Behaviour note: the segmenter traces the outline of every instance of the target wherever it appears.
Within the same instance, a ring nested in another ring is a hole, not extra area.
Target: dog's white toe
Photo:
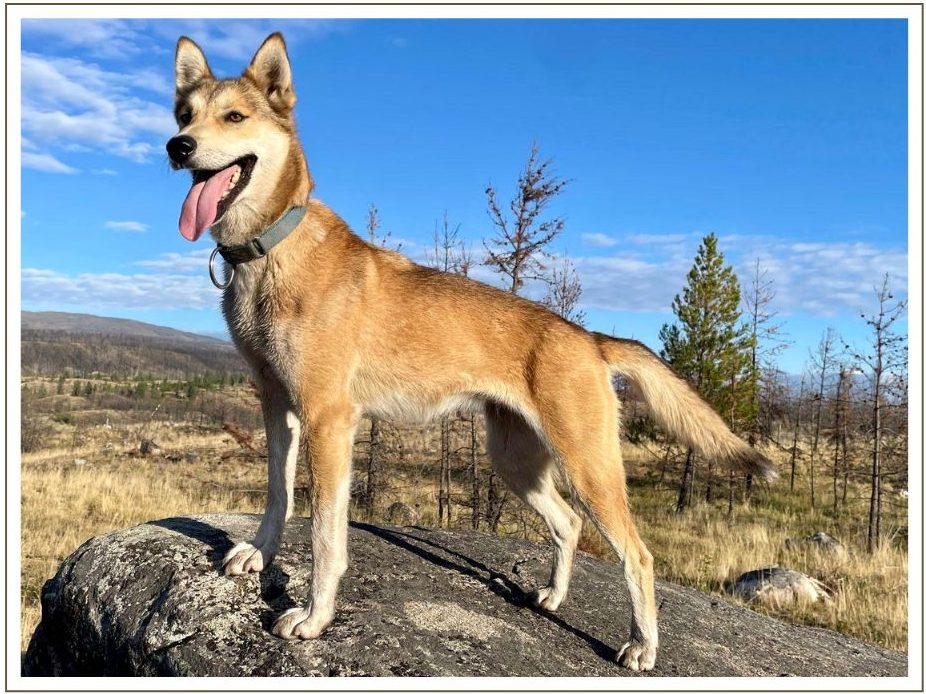
[[[302,608],[294,608],[287,611],[277,619],[272,628],[272,634],[287,640],[301,639],[306,640],[318,638],[332,621],[332,615],[324,615]]]
[[[249,543],[238,543],[225,556],[223,560],[223,570],[225,575],[232,576],[240,575],[251,572],[260,572],[272,561],[272,555],[265,549],[256,547]]]
[[[639,642],[632,640],[623,645],[619,651],[616,658],[618,664],[632,671],[648,671],[654,668],[656,657],[656,648]]]
[[[533,591],[529,594],[529,599],[532,604],[549,612],[555,612],[558,608],[564,598],[564,593],[556,591],[552,586],[549,586]]]

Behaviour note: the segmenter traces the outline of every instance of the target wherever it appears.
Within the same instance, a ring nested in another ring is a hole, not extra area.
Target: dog
[[[642,343],[586,331],[533,302],[468,279],[419,266],[398,253],[375,247],[356,236],[336,214],[310,195],[314,185],[292,116],[296,99],[290,62],[282,34],[269,35],[239,79],[216,79],[202,50],[186,36],[178,40],[175,58],[175,115],[179,131],[166,145],[173,168],[190,170],[194,182],[182,207],[179,226],[183,237],[195,242],[208,227],[224,262],[222,310],[235,344],[251,368],[260,397],[268,441],[268,503],[255,537],[234,546],[223,559],[226,576],[265,570],[278,550],[285,522],[292,515],[295,468],[301,442],[310,466],[312,567],[309,603],[278,616],[271,631],[284,639],[317,639],[334,618],[337,587],[346,568],[349,491],[354,434],[363,415],[421,420],[466,408],[485,414],[488,450],[496,471],[516,495],[541,516],[550,530],[554,549],[550,582],[530,597],[539,608],[554,612],[566,596],[582,518],[559,494],[555,481],[565,480],[578,511],[592,521],[622,561],[633,610],[629,639],[617,652],[617,663],[636,672],[654,668],[658,643],[653,561],[631,518],[619,443],[619,405],[611,381],[617,374],[633,384],[663,428],[701,454],[738,466],[751,475],[773,477],[771,462],[736,436],[690,385]]]

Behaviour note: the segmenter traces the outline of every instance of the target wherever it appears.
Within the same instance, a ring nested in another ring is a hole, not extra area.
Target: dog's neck
[[[211,228],[211,234],[217,243],[226,246],[243,244],[260,235],[292,206],[306,205],[314,183],[308,168],[306,157],[298,141],[294,139],[284,163],[280,166],[278,178],[268,199],[260,203],[250,200],[242,200],[228,211],[220,222]]]

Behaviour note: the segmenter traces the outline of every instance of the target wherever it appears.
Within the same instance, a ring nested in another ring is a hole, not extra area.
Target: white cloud
[[[48,269],[24,268],[22,272],[22,299],[24,307],[35,305],[79,306],[96,309],[107,308],[159,309],[210,308],[217,307],[220,294],[213,286],[205,273],[194,275],[159,273],[155,274],[87,273],[71,275]]]
[[[748,287],[757,257],[773,284],[776,309],[784,314],[799,312],[820,316],[854,313],[871,303],[872,288],[887,271],[897,292],[905,291],[907,280],[907,254],[905,249],[879,247],[869,243],[836,241],[798,242],[772,237],[721,236],[718,244],[728,263],[733,263],[743,289]],[[682,290],[700,241],[699,235],[673,235],[662,237],[655,235],[638,235],[625,237],[626,246],[609,255],[577,257],[573,258],[583,286],[583,306],[610,310],[670,313],[673,297]],[[641,244],[646,247],[644,256],[639,253]]]
[[[288,44],[293,45],[306,40],[316,39],[332,33],[346,30],[351,24],[346,20],[301,19],[273,20],[269,19],[239,20],[224,20],[187,19],[152,23],[151,26],[157,34],[170,42],[170,49],[173,50],[173,44],[180,35],[186,35],[198,43],[209,58],[215,56],[240,61],[242,70],[267,36],[276,31],[282,31]]]
[[[164,270],[174,273],[205,272],[212,248],[196,249],[186,253],[178,253],[174,252],[161,254],[158,258],[146,260],[136,261],[134,264],[140,267],[156,270]]]
[[[23,34],[41,42],[43,54],[23,52],[21,74],[25,88],[22,93],[23,148],[53,158],[59,150],[104,152],[141,163],[163,153],[163,144],[176,128],[170,108],[173,94],[172,55],[177,38],[184,33],[201,43],[208,55],[236,60],[241,70],[268,34],[283,28],[290,45],[347,29],[349,22],[342,20],[192,20],[45,19],[23,21]],[[152,55],[157,56],[157,67],[126,64]],[[54,56],[64,46],[72,57]],[[54,165],[45,158],[45,171]],[[43,160],[36,160],[36,168],[42,166]]]
[[[163,143],[176,128],[168,106],[138,97],[132,90],[147,85],[148,91],[158,91],[150,86],[157,83],[143,74],[105,70],[97,65],[72,58],[54,58],[25,52],[22,57],[22,80],[31,87],[23,90],[22,131],[32,148],[43,150],[56,147],[73,150],[102,151],[139,162],[147,161],[153,152],[160,152]]]
[[[145,36],[134,29],[137,24],[126,20],[110,19],[23,19],[22,30],[25,35],[39,36],[47,41],[61,43],[71,46],[80,47],[92,55],[103,57],[124,57],[134,55],[146,50]]]
[[[118,231],[143,232],[147,230],[148,225],[137,221],[107,221],[104,225],[105,228]]]
[[[96,175],[114,176],[118,175],[118,172],[112,169],[105,168],[101,169],[94,169],[90,172]]]
[[[77,174],[79,170],[64,163],[48,153],[22,152],[22,167],[50,173]]]
[[[595,233],[582,233],[581,236],[582,241],[587,245],[594,247],[612,247],[618,244],[618,239],[606,234],[597,232]]]

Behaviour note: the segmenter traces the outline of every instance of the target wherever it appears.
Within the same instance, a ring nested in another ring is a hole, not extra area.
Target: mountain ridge
[[[54,311],[44,311],[38,312],[22,311],[22,330],[59,331],[82,334],[131,335],[141,337],[155,337],[196,341],[204,340],[229,346],[229,341],[210,335],[185,331],[170,327],[138,320],[89,314]]]
[[[246,365],[231,343],[217,338],[135,320],[56,311],[36,312],[23,311],[21,333],[22,371],[33,375],[56,376],[62,374],[86,376],[96,373],[134,377],[145,375],[170,378],[185,378],[208,374],[247,373]]]

